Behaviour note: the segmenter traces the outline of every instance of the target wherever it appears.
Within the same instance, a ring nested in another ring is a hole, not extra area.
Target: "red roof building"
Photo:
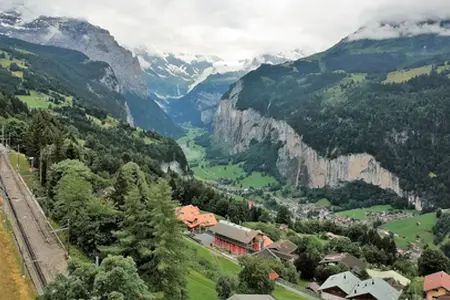
[[[209,227],[217,225],[217,221],[214,214],[210,213],[202,214],[198,207],[191,205],[183,207],[176,210],[177,218],[181,221],[187,226],[189,230],[195,230],[204,227]]]
[[[239,255],[256,252],[262,249],[267,245],[273,243],[270,239],[265,236],[264,233],[258,230],[253,230],[233,223],[225,220],[221,220],[214,226],[208,229],[214,233],[214,245],[217,247],[230,252],[235,255]]]
[[[450,275],[442,271],[436,273],[425,276],[424,281],[424,292],[427,300],[438,299],[443,296],[450,295]]]

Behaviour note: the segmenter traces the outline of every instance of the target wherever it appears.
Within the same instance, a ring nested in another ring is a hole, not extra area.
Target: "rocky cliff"
[[[421,210],[421,201],[413,195],[407,193],[400,188],[398,177],[380,165],[373,156],[366,153],[362,153],[340,156],[334,159],[329,159],[321,156],[313,149],[303,142],[302,135],[296,132],[286,122],[263,116],[251,108],[243,111],[234,108],[244,84],[240,80],[230,92],[228,98],[220,101],[215,120],[214,135],[216,142],[223,144],[230,154],[234,154],[248,150],[251,140],[263,141],[268,138],[273,142],[281,141],[282,145],[279,150],[277,164],[280,173],[294,184],[316,188],[327,186],[335,186],[343,182],[361,180],[385,189],[390,189],[399,195],[408,197],[411,202],[415,204],[416,209]]]

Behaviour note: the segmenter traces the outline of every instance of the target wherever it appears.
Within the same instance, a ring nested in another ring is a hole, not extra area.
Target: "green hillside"
[[[431,205],[450,207],[450,184],[447,180],[450,168],[450,162],[447,158],[450,142],[450,123],[448,119],[450,112],[450,81],[447,63],[450,59],[450,37],[435,35],[416,36],[382,40],[344,40],[326,51],[297,61],[274,66],[265,65],[241,78],[243,88],[235,107],[241,110],[253,108],[263,115],[286,121],[303,137],[303,141],[316,150],[320,155],[331,158],[353,153],[370,153],[386,168],[399,176],[402,189],[418,194]],[[266,152],[265,160],[257,163],[267,168],[267,164],[276,160],[276,152]],[[222,98],[227,99],[229,91]]]
[[[126,121],[126,102],[132,112],[136,125],[146,129],[155,130],[165,135],[179,136],[182,132],[152,99],[128,93],[123,95],[117,92],[119,88],[118,81],[108,64],[103,62],[89,60],[87,56],[79,52],[56,47],[38,45],[0,35],[0,90],[17,95],[32,107],[44,108],[68,104],[82,106],[97,115],[104,115],[110,114],[116,119]],[[57,99],[57,101],[41,100],[44,98]]]

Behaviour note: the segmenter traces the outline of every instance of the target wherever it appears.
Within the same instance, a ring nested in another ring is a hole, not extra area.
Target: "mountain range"
[[[179,123],[189,122],[201,126],[208,125],[212,122],[218,100],[231,84],[247,73],[263,64],[276,64],[304,57],[307,53],[297,49],[292,51],[260,55],[252,59],[227,62],[219,57],[181,53],[169,53],[142,47],[130,51],[120,45],[108,31],[83,20],[70,18],[42,16],[31,21],[24,21],[20,12],[15,10],[0,13],[0,34],[38,44],[55,46],[80,51],[94,61],[103,61],[109,64],[118,80],[119,91],[126,99],[124,110],[130,112],[129,120],[133,120],[136,126],[146,129],[153,129],[163,134],[178,136],[182,130],[171,120],[173,119]]]
[[[107,62],[112,69],[119,83],[119,92],[127,99],[123,106],[124,114],[128,107],[136,126],[146,129],[152,129],[166,135],[180,135],[182,131],[153,100],[147,84],[146,77],[140,66],[138,59],[128,50],[118,44],[112,35],[106,30],[82,20],[69,18],[42,16],[29,22],[24,22],[19,11],[0,12],[0,34],[32,43],[53,46],[75,50],[84,53],[90,60]]]
[[[273,66],[264,65],[240,79],[224,94],[220,102],[214,125],[214,142],[228,155],[247,153],[266,153],[262,159],[259,155],[249,155],[246,164],[254,170],[263,171],[272,175],[285,178],[293,184],[315,188],[340,185],[346,182],[361,181],[394,191],[400,196],[406,198],[419,209],[425,206],[450,207],[450,185],[448,181],[450,166],[448,155],[450,144],[450,124],[447,119],[450,112],[450,50],[449,22],[444,20],[429,20],[412,24],[408,23],[380,24],[370,28],[363,28],[345,38],[326,51],[295,61]]]

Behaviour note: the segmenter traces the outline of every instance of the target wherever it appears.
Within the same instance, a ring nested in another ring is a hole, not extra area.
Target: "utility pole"
[[[20,154],[20,145],[17,145],[17,170],[19,173],[19,168],[20,164],[19,160]]]
[[[68,219],[68,223],[67,225],[68,229],[67,244],[67,253],[69,258],[70,256],[70,219]]]

